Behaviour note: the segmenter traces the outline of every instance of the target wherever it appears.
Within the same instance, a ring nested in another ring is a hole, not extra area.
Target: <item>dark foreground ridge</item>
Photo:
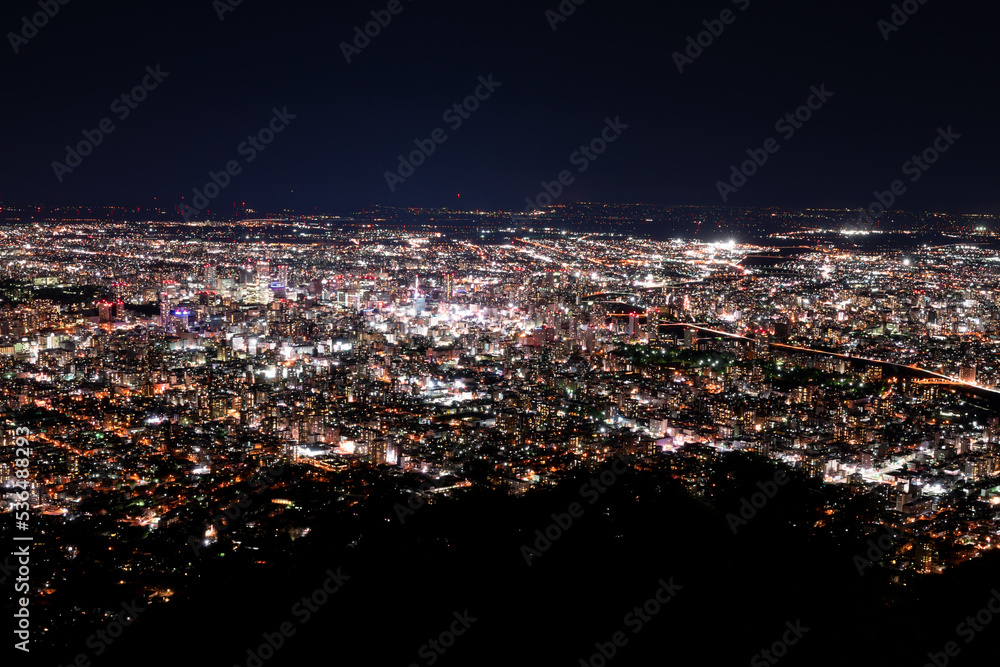
[[[955,665],[981,664],[999,648],[995,629],[951,631],[964,617],[980,610],[1000,583],[1000,564],[989,556],[929,579],[916,574],[902,580],[876,563],[859,574],[857,557],[866,555],[865,535],[836,536],[815,528],[824,489],[792,473],[760,510],[734,533],[727,518],[780,471],[772,463],[730,455],[712,478],[729,480],[726,492],[695,500],[673,481],[668,467],[616,472],[612,461],[606,461],[604,478],[583,474],[551,491],[515,498],[479,491],[417,510],[402,523],[397,520],[401,495],[389,487],[360,517],[328,516],[310,535],[291,544],[281,540],[202,559],[191,575],[198,580],[189,597],[175,605],[150,608],[94,665],[175,665],[190,661],[213,665],[267,666],[354,662],[362,656],[379,665],[601,665],[602,651],[617,665],[648,665],[698,660],[713,664],[775,664],[779,653],[781,665],[921,665],[952,640],[962,649]],[[522,546],[538,547],[536,529],[555,538],[527,563]],[[72,656],[60,655],[43,664],[69,664]]]

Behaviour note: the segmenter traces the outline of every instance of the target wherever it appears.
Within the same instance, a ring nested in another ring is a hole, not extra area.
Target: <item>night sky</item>
[[[500,3],[400,0],[394,16],[382,0],[317,3],[246,0],[220,15],[224,0],[70,1],[26,42],[9,34],[23,32],[22,17],[40,12],[38,0],[11,0],[3,5],[0,68],[5,94],[0,202],[174,207],[233,160],[240,170],[210,204],[213,212],[243,201],[260,211],[347,212],[374,204],[521,210],[565,169],[572,178],[555,201],[639,202],[657,204],[723,204],[717,183],[771,137],[780,147],[725,203],[741,206],[865,207],[898,178],[907,184],[894,207],[915,210],[998,213],[998,98],[995,85],[999,5],[982,0],[954,3],[935,0],[903,2],[916,13],[891,32],[892,2],[767,2],[751,0],[675,3],[587,0],[556,22],[559,0]],[[447,139],[391,192],[385,174],[439,127]],[[76,145],[106,117],[115,127],[76,168],[57,177],[52,162],[67,163],[66,144]],[[961,137],[914,183],[903,164],[932,145],[941,127]],[[726,10],[731,23],[680,72],[673,56]],[[791,137],[775,123],[807,102],[812,85],[834,93]],[[296,116],[251,163],[245,141],[284,109]],[[372,10],[392,19],[348,64],[341,43],[355,41],[355,28],[372,21]],[[474,93],[489,75],[499,84],[456,129],[443,113]],[[607,128],[606,118],[627,125],[594,161],[571,155]],[[113,101],[148,79],[147,67],[169,73],[133,110]]]

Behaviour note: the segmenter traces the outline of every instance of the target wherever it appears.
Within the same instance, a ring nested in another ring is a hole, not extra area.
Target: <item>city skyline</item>
[[[623,209],[595,206],[563,211],[593,231],[557,230],[546,216],[513,224],[509,216],[484,216],[477,228],[414,214],[393,227],[362,220],[299,217],[220,224],[99,220],[0,226],[0,474],[8,535],[34,538],[14,551],[30,559],[29,581],[46,595],[21,598],[34,623],[24,643],[61,664],[132,662],[137,651],[201,618],[227,629],[204,654],[226,665],[290,664],[324,654],[325,634],[345,628],[360,641],[342,651],[422,665],[492,654],[502,663],[521,653],[515,642],[496,647],[495,637],[529,631],[525,614],[555,622],[560,635],[537,659],[643,664],[684,635],[709,638],[713,631],[691,627],[724,596],[759,620],[734,626],[713,656],[739,662],[788,653],[788,664],[829,664],[825,640],[859,632],[854,605],[881,600],[878,627],[906,633],[928,624],[932,634],[894,647],[910,660],[939,653],[954,638],[977,640],[963,652],[987,656],[993,645],[967,622],[954,629],[954,592],[943,598],[937,582],[964,581],[961,606],[972,614],[989,600],[1000,499],[1000,383],[996,232],[962,215],[885,233],[816,227],[814,211],[790,212],[778,230],[751,240],[702,241],[645,236],[614,222]],[[395,623],[398,645],[367,649],[384,630],[368,620],[388,600],[401,609],[429,586],[442,596],[424,618]],[[502,592],[517,585],[560,592],[530,606]],[[596,563],[615,563],[608,577],[629,579],[626,589],[589,584]],[[799,594],[797,579],[854,591],[848,595]],[[173,662],[188,648],[181,644],[146,659]],[[731,555],[768,575],[749,578]],[[836,654],[837,665],[858,649],[855,642]],[[268,581],[265,604],[252,583]]]
[[[413,667],[618,667],[683,664],[765,667],[960,667],[986,664],[1000,654],[1000,218],[995,36],[1000,3],[903,0],[829,2],[528,0],[509,4],[375,0],[337,2],[8,0],[0,9],[0,76],[5,92],[0,173],[0,595],[8,665],[33,667],[362,665]]]

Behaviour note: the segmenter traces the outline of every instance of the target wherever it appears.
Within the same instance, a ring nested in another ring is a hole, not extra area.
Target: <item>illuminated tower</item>
[[[287,440],[282,447],[283,452],[283,463],[290,464],[296,464],[299,460],[299,443],[295,440]]]
[[[607,321],[607,309],[604,303],[596,299],[593,303],[591,310],[591,321],[594,327],[603,327]]]
[[[414,293],[413,300],[414,316],[418,318],[425,308],[426,304],[426,299],[420,296],[419,287],[419,276],[415,276]]]
[[[261,261],[256,264],[256,272],[259,279],[270,281],[270,264],[266,259]]]
[[[274,294],[271,288],[270,279],[262,275],[258,279],[257,291],[259,295],[257,301],[258,303],[269,304],[273,301]]]
[[[659,308],[650,308],[647,312],[647,333],[649,341],[653,342],[659,340],[660,311]]]
[[[169,322],[169,313],[170,307],[169,294],[164,291],[159,293],[160,317],[160,327],[166,328]]]
[[[102,324],[113,322],[113,303],[106,300],[102,300],[98,302],[99,322]]]
[[[697,330],[689,328],[684,329],[684,348],[690,350],[697,349],[698,341],[698,334]]]

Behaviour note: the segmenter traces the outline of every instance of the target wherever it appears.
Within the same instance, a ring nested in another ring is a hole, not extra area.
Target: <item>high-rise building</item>
[[[97,303],[100,323],[109,323],[114,321],[114,304],[111,302],[106,300],[102,300]]]
[[[261,280],[265,280],[269,282],[271,278],[270,271],[270,266],[269,261],[265,260],[257,263],[256,266],[256,272],[257,278]]]
[[[696,349],[698,341],[698,334],[697,330],[690,328],[686,328],[684,331],[684,348],[690,350]]]
[[[169,294],[165,291],[159,293],[160,317],[160,327],[167,327],[169,322],[170,310],[170,303]]]
[[[969,366],[962,366],[959,370],[959,380],[966,383],[974,384],[976,383],[977,375],[977,368],[974,364]]]
[[[647,310],[646,318],[646,323],[648,338],[651,341],[658,341],[659,339],[660,312],[659,308],[651,308]]]
[[[271,283],[270,278],[262,274],[258,276],[258,282],[256,292],[258,296],[257,301],[258,303],[269,304],[274,300],[274,293],[271,287]]]

